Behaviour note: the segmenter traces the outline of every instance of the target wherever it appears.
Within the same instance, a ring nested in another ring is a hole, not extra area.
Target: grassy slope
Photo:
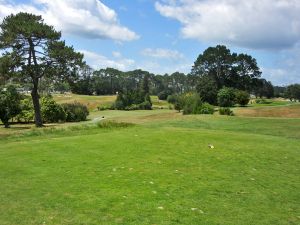
[[[130,121],[140,124],[133,127],[119,129],[79,128],[67,128],[62,130],[34,132],[25,136],[0,139],[0,213],[0,224],[158,224],[299,224],[299,191],[300,187],[299,174],[300,119],[275,119],[208,116],[181,116],[177,113],[164,110],[132,112],[102,112],[91,114],[96,118],[100,115],[122,121]],[[208,143],[216,146],[213,150],[208,148]]]

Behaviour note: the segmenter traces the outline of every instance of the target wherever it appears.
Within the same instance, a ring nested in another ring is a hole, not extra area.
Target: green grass
[[[78,125],[29,130],[18,135],[5,136],[0,141],[0,224],[134,224],[138,225],[149,224],[268,224],[300,224],[299,214],[300,184],[299,176],[300,154],[300,119],[268,118],[252,118],[217,116],[184,116],[169,110],[127,112],[109,111],[92,113],[91,118],[96,119],[102,115],[109,120],[97,122],[92,121]],[[127,123],[115,123],[110,120],[137,123],[133,126]],[[209,144],[214,145],[214,149],[207,148]]]

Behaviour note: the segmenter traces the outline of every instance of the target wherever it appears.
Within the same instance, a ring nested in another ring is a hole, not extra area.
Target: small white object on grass
[[[191,208],[192,212],[193,211],[197,210],[197,208]]]
[[[207,146],[211,149],[214,149],[214,146],[211,144],[210,144]]]
[[[165,209],[161,206],[159,206],[158,209],[162,210]]]

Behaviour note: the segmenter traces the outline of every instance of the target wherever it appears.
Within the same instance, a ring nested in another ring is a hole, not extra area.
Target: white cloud
[[[192,38],[211,43],[220,43],[249,48],[260,49],[283,49],[291,47],[300,41],[300,0],[160,0],[155,3],[156,10],[160,12],[161,15],[178,20],[182,25],[181,32],[185,38]]]
[[[167,59],[176,60],[183,59],[184,57],[184,55],[176,50],[165,49],[159,48],[154,49],[148,48],[147,48],[143,50],[142,53],[145,56],[147,56],[155,58]]]
[[[22,11],[42,15],[46,23],[53,25],[56,29],[61,30],[66,33],[89,38],[110,39],[118,41],[131,41],[139,38],[136,33],[121,25],[118,20],[116,12],[105,5],[99,0],[45,0],[35,0],[30,4],[17,4],[7,0],[2,0],[0,3],[0,21],[6,16],[10,14],[15,14]]]
[[[106,57],[97,53],[85,50],[79,50],[79,52],[83,53],[85,59],[92,68],[95,69],[108,68],[106,67],[115,68],[124,71],[130,70],[134,68],[135,62],[133,59],[122,58],[116,59],[118,60],[113,60]]]
[[[262,69],[263,73],[263,77],[267,79],[272,81],[273,84],[278,85],[285,85],[295,83],[300,83],[300,68],[299,64],[300,60],[300,45],[298,45],[294,47],[296,48],[285,50],[280,52],[280,58],[276,61],[272,67],[263,67]]]
[[[120,52],[114,51],[113,50],[112,55],[116,58],[121,58],[122,56],[122,54]]]

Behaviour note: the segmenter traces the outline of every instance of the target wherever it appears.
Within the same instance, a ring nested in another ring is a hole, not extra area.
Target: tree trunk
[[[40,104],[39,100],[38,87],[38,80],[36,80],[33,82],[34,86],[31,93],[32,98],[33,102],[34,109],[35,115],[35,123],[36,127],[41,127],[43,126],[41,114]]]
[[[5,129],[6,128],[10,128],[9,123],[8,121],[3,121]]]

